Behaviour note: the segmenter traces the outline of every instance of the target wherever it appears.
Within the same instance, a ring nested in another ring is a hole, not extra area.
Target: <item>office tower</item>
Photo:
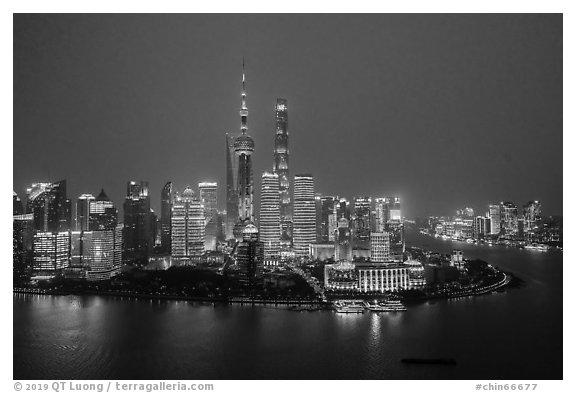
[[[391,221],[395,220],[396,221],[401,221],[401,215],[400,198],[398,197],[389,197],[386,201],[388,213],[388,220]]]
[[[352,224],[353,226],[353,235],[355,239],[359,242],[368,242],[370,239],[370,232],[371,224],[370,220],[371,216],[371,207],[372,201],[370,197],[354,197],[354,211]]]
[[[315,204],[314,181],[312,175],[304,174],[294,176],[294,183],[293,225],[293,244],[295,256],[298,258],[309,255],[309,245],[315,243],[316,239],[316,219]]]
[[[279,175],[275,173],[264,172],[262,176],[260,211],[259,224],[260,222],[260,239],[264,245],[264,260],[266,264],[276,264],[279,259],[281,231],[280,202],[279,181]]]
[[[501,210],[501,215],[502,235],[509,239],[513,239],[517,237],[519,233],[518,220],[518,214],[517,207],[514,203],[510,202],[501,202],[500,206]]]
[[[172,218],[171,241],[172,249],[171,254],[174,259],[183,263],[198,262],[204,252],[205,232],[205,224],[204,209],[200,201],[196,196],[192,188],[188,187],[183,191],[181,196],[177,196],[173,203],[172,210]]]
[[[394,220],[390,220],[388,224],[386,229],[390,236],[390,258],[395,262],[403,262],[403,258],[405,250],[405,246],[404,225],[402,221]]]
[[[35,230],[46,232],[50,232],[67,231],[71,229],[71,202],[66,196],[66,181],[62,180],[54,183],[34,183],[31,187],[27,189],[27,212],[33,214],[34,218],[34,226]]]
[[[242,98],[240,114],[241,118],[241,134],[235,138],[234,145],[234,150],[238,160],[237,192],[238,194],[238,220],[235,226],[234,232],[234,236],[238,239],[242,237],[243,227],[249,223],[254,221],[253,202],[253,178],[252,161],[251,156],[254,150],[255,145],[253,140],[247,133],[247,125],[248,109],[246,103],[246,91],[244,65],[243,63],[242,92]]]
[[[259,235],[258,230],[255,225],[248,223],[243,229],[242,239],[239,243],[237,249],[237,262],[239,267],[240,277],[240,282],[251,289],[255,287],[261,282],[264,259],[264,246],[263,242],[259,240]]]
[[[283,98],[277,98],[275,108],[275,129],[274,152],[273,172],[279,175],[280,211],[280,216],[283,238],[292,239],[292,206],[290,196],[289,171],[288,124],[288,109],[287,100]]]
[[[131,181],[127,183],[127,191],[124,203],[124,230],[123,234],[124,242],[124,259],[128,261],[135,262],[140,264],[147,263],[149,255],[154,243],[154,235],[152,232],[152,218],[150,206],[150,200],[148,192],[148,182],[142,181],[138,183]]]
[[[33,276],[39,279],[44,278],[49,278],[53,277],[68,266],[70,257],[70,232],[39,232],[34,233],[33,260]]]
[[[13,191],[13,216],[18,215],[22,215],[24,211],[23,210],[23,205],[21,200],[17,194],[17,193]]]
[[[95,200],[94,196],[90,194],[83,194],[78,197],[76,203],[75,231],[84,231],[88,230],[89,226],[89,218],[90,206],[91,202]]]
[[[226,162],[227,166],[226,177],[226,210],[225,233],[225,238],[228,239],[234,238],[233,230],[238,218],[238,203],[239,205],[237,188],[238,184],[238,160],[236,159],[234,147],[234,137],[226,133]]]
[[[490,235],[491,231],[490,223],[490,219],[489,217],[477,216],[474,220],[474,225],[473,234],[474,238],[479,239],[481,239],[489,235]]]
[[[216,250],[217,239],[220,231],[219,226],[217,206],[217,183],[213,182],[202,182],[198,184],[199,190],[199,199],[204,208],[205,224],[205,250]]]
[[[353,244],[352,235],[351,231],[349,227],[349,221],[343,217],[338,220],[338,227],[335,231],[334,237],[335,253],[335,262],[352,262],[353,258]]]
[[[390,238],[389,233],[385,232],[373,232],[370,236],[370,258],[371,262],[376,262],[381,263],[390,261]]]
[[[89,219],[88,230],[94,231],[97,230],[114,230],[118,223],[118,212],[113,203],[106,194],[102,188],[101,191],[97,197],[89,204]]]
[[[107,280],[120,273],[121,266],[122,246],[122,225],[118,225],[111,230],[103,230],[77,231],[71,232],[70,241],[70,262],[68,267],[65,271],[65,276],[69,278],[84,279],[91,281]]]
[[[384,232],[388,219],[387,215],[387,211],[386,198],[375,198],[375,217],[376,221],[375,228],[376,232]]]
[[[21,279],[26,280],[29,276],[29,268],[31,260],[30,252],[32,251],[34,230],[33,225],[33,214],[18,214],[13,216],[13,276],[15,285]],[[15,207],[14,212],[18,212],[21,210]]]
[[[490,233],[491,235],[496,236],[500,235],[501,231],[501,216],[500,205],[489,205],[489,215],[491,228]]]
[[[174,198],[173,191],[173,184],[169,180],[162,189],[161,194],[161,220],[160,224],[161,238],[161,245],[163,252],[170,253],[171,249],[171,222],[172,206]]]
[[[524,233],[530,233],[540,228],[541,224],[541,202],[537,201],[528,201],[523,207],[524,229]]]
[[[317,243],[326,243],[334,241],[334,232],[337,227],[337,214],[335,210],[337,206],[337,202],[338,198],[334,196],[321,196],[316,198],[317,220]]]

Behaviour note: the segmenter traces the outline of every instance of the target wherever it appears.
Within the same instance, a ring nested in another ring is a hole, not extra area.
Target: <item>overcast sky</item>
[[[274,132],[274,106],[277,96],[289,100],[290,173],[313,173],[317,192],[326,195],[401,196],[404,216],[454,213],[455,209],[469,205],[483,214],[488,204],[506,199],[521,205],[534,198],[542,201],[544,215],[562,215],[562,15],[173,15],[14,15],[14,190],[24,198],[26,186],[35,181],[68,180],[68,197],[74,200],[82,193],[98,194],[102,186],[121,211],[127,180],[149,180],[153,206],[158,212],[161,188],[170,179],[180,191],[203,180],[219,182],[219,207],[225,207],[225,132],[239,132],[242,56],[246,59],[248,126],[257,146],[253,156],[256,197],[260,192],[260,175],[272,167]]]

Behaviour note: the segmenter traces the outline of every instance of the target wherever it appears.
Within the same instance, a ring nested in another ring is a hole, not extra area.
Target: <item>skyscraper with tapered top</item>
[[[292,205],[290,195],[289,168],[288,128],[288,109],[287,100],[283,98],[276,99],[275,114],[275,136],[274,151],[273,172],[278,174],[279,180],[280,208],[280,217],[282,232],[282,237],[292,240],[292,228],[293,224],[292,217]]]
[[[253,140],[247,133],[248,128],[247,126],[248,110],[246,102],[246,82],[244,60],[243,63],[242,87],[241,100],[241,108],[239,112],[241,119],[241,134],[234,139],[234,149],[238,164],[237,168],[238,172],[237,181],[238,211],[238,218],[233,231],[235,238],[242,239],[243,228],[249,223],[254,221],[253,200],[254,189],[253,184],[253,173],[251,156],[254,150],[255,145]]]

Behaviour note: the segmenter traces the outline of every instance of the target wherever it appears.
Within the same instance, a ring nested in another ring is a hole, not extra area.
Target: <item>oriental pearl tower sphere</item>
[[[253,183],[253,173],[251,156],[254,150],[255,145],[253,139],[247,133],[247,125],[248,109],[246,103],[246,87],[244,67],[244,61],[243,64],[242,89],[242,104],[239,113],[241,117],[241,134],[234,140],[234,149],[238,162],[238,183],[237,187],[238,193],[238,208],[239,216],[233,231],[234,235],[237,240],[241,240],[244,227],[254,222],[253,199],[254,190]]]

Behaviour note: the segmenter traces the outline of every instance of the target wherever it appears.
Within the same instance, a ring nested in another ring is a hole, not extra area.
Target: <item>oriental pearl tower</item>
[[[241,108],[239,112],[241,119],[241,134],[237,136],[234,142],[234,150],[238,163],[237,168],[238,172],[237,181],[238,209],[238,219],[233,229],[234,236],[237,240],[241,240],[244,227],[249,224],[252,224],[254,220],[253,197],[254,192],[252,162],[251,156],[254,150],[255,145],[253,139],[247,133],[247,125],[248,109],[246,103],[246,90],[245,65],[243,61],[241,104]]]

